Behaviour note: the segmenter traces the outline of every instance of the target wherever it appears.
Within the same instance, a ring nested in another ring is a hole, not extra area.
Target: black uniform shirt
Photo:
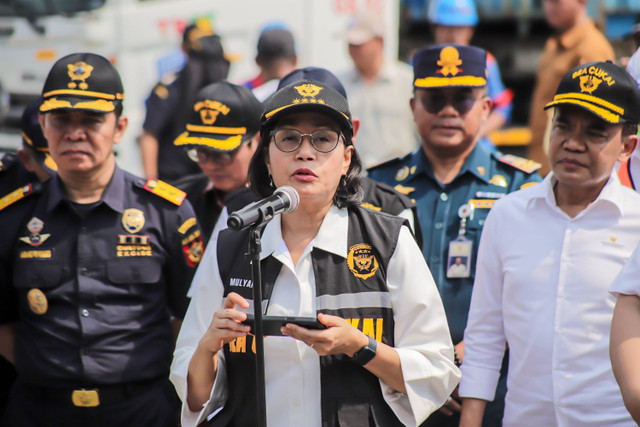
[[[18,373],[24,381],[48,387],[89,386],[144,380],[169,374],[173,341],[169,314],[182,318],[188,303],[186,293],[202,251],[202,240],[192,207],[186,201],[179,206],[145,189],[145,185],[152,187],[155,182],[148,183],[117,168],[99,203],[81,217],[65,195],[62,184],[57,176],[42,184],[34,184],[34,193],[0,211],[0,305],[0,323],[16,322],[15,356]]]
[[[201,174],[201,170],[197,164],[190,159],[182,147],[175,146],[173,142],[180,133],[184,132],[185,123],[178,120],[176,110],[181,108],[180,104],[182,85],[180,76],[169,85],[158,84],[151,93],[146,103],[147,111],[143,125],[143,129],[155,136],[158,141],[158,178],[173,183],[186,175]]]

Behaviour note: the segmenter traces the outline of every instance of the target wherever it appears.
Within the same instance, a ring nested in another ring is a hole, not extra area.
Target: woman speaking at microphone
[[[323,325],[321,330],[288,323],[264,338],[267,426],[373,426],[418,425],[442,405],[457,384],[460,374],[453,362],[453,350],[440,297],[426,263],[403,219],[359,207],[361,162],[352,143],[353,127],[347,101],[338,91],[318,81],[303,80],[282,88],[266,101],[261,123],[261,141],[251,162],[249,175],[253,189],[262,197],[268,197],[280,186],[290,186],[299,193],[300,203],[294,212],[276,216],[263,230],[261,254],[263,311],[266,316],[306,317]],[[198,283],[178,339],[170,376],[183,401],[182,426],[196,425],[210,418],[209,425],[257,426],[254,336],[244,322],[253,311],[251,269],[246,253],[250,233],[227,230],[220,235],[216,250],[208,250],[200,265],[212,265],[215,273]]]

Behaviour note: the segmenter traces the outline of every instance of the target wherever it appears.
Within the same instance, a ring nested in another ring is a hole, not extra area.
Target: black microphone
[[[276,189],[273,194],[259,201],[251,203],[242,209],[231,214],[227,221],[228,227],[235,230],[241,230],[251,225],[261,225],[271,220],[275,215],[283,213],[291,213],[298,207],[299,201],[299,196],[296,190],[289,186],[283,186]]]

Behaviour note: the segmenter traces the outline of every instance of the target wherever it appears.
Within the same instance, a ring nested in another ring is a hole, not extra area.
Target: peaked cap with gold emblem
[[[204,147],[215,151],[228,152],[235,150],[245,141],[257,133],[260,128],[260,117],[262,113],[262,105],[249,89],[223,80],[209,85],[200,90],[197,95],[184,132],[176,138],[173,145],[191,148],[198,147]]]
[[[414,74],[414,87],[420,89],[426,89],[450,87],[484,87],[487,83],[486,51],[476,47],[451,44],[444,44],[423,48],[416,52],[412,59]]]
[[[118,103],[121,103],[124,98],[124,89],[118,72],[113,64],[105,58],[99,55],[91,53],[74,53],[58,60],[51,69],[46,79],[42,93],[43,102],[38,110],[43,113],[63,109],[92,111],[102,113],[114,112]]]
[[[340,123],[342,131],[348,133],[350,138],[353,130],[352,118],[346,97],[336,90],[330,85],[319,81],[304,79],[290,84],[281,88],[264,102],[264,111],[261,121],[261,128],[263,132],[272,128],[274,123],[283,115],[295,112],[312,111],[324,114],[334,118]]]
[[[610,123],[616,124],[624,122],[640,124],[640,91],[634,79],[622,68],[609,61],[606,62],[593,62],[584,64],[571,69],[562,79],[555,94],[553,101],[546,105],[545,109],[564,104],[574,105],[584,109]]]

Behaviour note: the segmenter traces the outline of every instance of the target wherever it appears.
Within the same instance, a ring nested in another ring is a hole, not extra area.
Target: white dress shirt
[[[640,241],[640,195],[622,186],[613,174],[596,200],[572,219],[557,206],[553,191],[556,180],[550,173],[541,184],[513,193],[496,202],[486,221],[481,240],[468,323],[465,333],[465,354],[459,395],[487,400],[493,399],[505,345],[509,346],[510,356],[504,419],[504,426],[635,426],[625,408],[611,368],[608,351],[610,324],[615,300],[606,290]]]
[[[385,400],[400,420],[407,425],[417,425],[442,404],[458,382],[460,373],[453,363],[453,350],[443,307],[437,289],[422,255],[408,229],[403,226],[396,249],[389,262],[387,270],[387,281],[394,317],[395,346],[400,358],[407,394],[399,393],[380,381],[381,389]],[[267,423],[271,426],[321,426],[321,405],[320,366],[318,354],[304,343],[288,337],[269,336],[264,338],[265,360]],[[295,266],[281,235],[280,216],[276,216],[266,227],[262,239],[262,260],[271,254],[284,265],[276,280],[267,311],[268,315],[302,316],[315,317],[317,309],[315,294],[315,280],[312,264],[311,252],[314,246],[347,258],[348,212],[333,206],[327,214],[316,236],[305,249]],[[187,389],[186,381],[189,362],[200,339],[208,327],[216,310],[223,305],[223,287],[218,270],[216,252],[208,250],[200,264],[199,283],[195,284],[196,293],[190,304],[179,335],[171,369],[171,379],[184,403]],[[194,425],[224,403],[226,391],[224,355],[220,352],[218,372],[211,395],[211,399],[200,413],[190,411],[183,403],[182,419],[184,427]]]
[[[610,290],[613,296],[617,298],[619,294],[640,296],[640,246],[638,246],[611,285]]]
[[[409,102],[413,93],[413,73],[411,67],[406,64],[399,62],[386,61],[376,80],[372,82],[365,82],[356,68],[338,76],[346,89],[350,110],[354,118],[361,120],[361,126],[358,132],[355,145],[363,163],[367,167],[415,151],[419,145],[419,139]]]

